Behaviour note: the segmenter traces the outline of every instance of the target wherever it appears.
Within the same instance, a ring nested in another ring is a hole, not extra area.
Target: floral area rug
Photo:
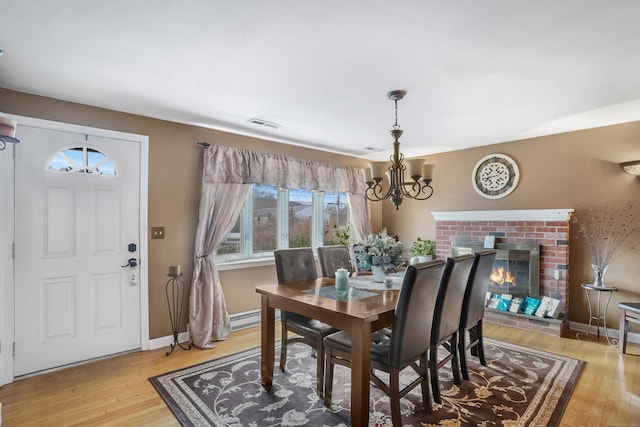
[[[315,392],[315,361],[308,346],[296,344],[289,347],[286,372],[280,372],[276,356],[272,391],[267,392],[260,385],[260,349],[257,348],[150,378],[152,383],[183,426],[245,426],[252,427],[275,426],[350,426],[350,370],[336,365],[331,409],[326,408]],[[444,368],[440,370],[443,405],[435,405],[432,414],[425,412],[418,386],[401,401],[404,426],[460,425],[479,426],[557,426],[584,365],[581,361],[500,341],[485,339],[486,368],[480,364],[475,357],[468,357],[470,381],[464,381],[458,386],[453,384],[451,372]],[[370,396],[370,426],[391,426],[389,400],[383,392],[372,385]],[[410,368],[402,382],[411,380]]]

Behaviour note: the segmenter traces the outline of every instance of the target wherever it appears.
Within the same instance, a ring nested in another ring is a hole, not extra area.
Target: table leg
[[[600,313],[601,297],[601,293],[599,291],[597,294],[597,306],[596,311],[597,329],[597,336],[598,342],[600,337],[600,336],[599,332],[602,319],[602,317]],[[605,330],[606,328],[606,322],[605,324]]]
[[[352,325],[351,332],[352,344],[351,389],[351,426],[368,426],[369,422],[369,392],[370,370],[371,324],[365,321],[364,323]]]
[[[618,340],[614,338],[610,338],[609,335],[606,322],[606,316],[609,304],[613,294],[613,292],[609,292],[608,298],[605,305],[604,312],[602,317],[604,326],[604,330],[605,336],[609,344],[616,347],[618,346]]]
[[[590,300],[590,296],[588,291],[589,290],[585,289],[585,292],[589,309],[589,319],[588,328],[586,334],[587,335],[589,335],[592,324],[593,318],[592,304]]]
[[[269,306],[268,296],[262,294],[261,301],[261,385],[267,390],[271,390],[273,377],[275,358],[275,309]]]

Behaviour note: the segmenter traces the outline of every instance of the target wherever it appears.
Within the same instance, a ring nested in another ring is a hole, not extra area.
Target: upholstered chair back
[[[496,255],[496,250],[489,250],[476,253],[477,261],[474,266],[475,271],[471,273],[465,294],[462,311],[461,322],[461,326],[467,328],[477,324],[479,320],[484,317],[484,312],[486,295],[489,285],[490,276],[494,263]]]
[[[275,262],[278,280],[278,284],[286,284],[301,280],[317,278],[317,273],[313,250],[308,247],[303,248],[299,248],[281,249],[274,251]]]
[[[333,245],[331,246],[322,246],[318,248],[318,256],[321,268],[321,273],[323,277],[334,277],[337,270],[341,268],[348,270],[350,274],[354,271],[348,246],[344,245]]]
[[[404,279],[395,311],[396,317],[391,333],[389,356],[389,366],[399,368],[428,350],[430,342],[433,316],[435,309],[438,292],[445,264],[442,259],[407,267]]]

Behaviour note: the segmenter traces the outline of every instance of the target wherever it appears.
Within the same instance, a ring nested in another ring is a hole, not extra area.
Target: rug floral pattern
[[[311,356],[310,348],[300,343],[289,348],[286,372],[280,372],[276,361],[272,391],[267,392],[260,386],[260,352],[259,348],[151,378],[152,382],[181,423],[186,426],[243,426],[252,427],[275,426],[349,426],[350,373],[347,368],[336,366],[331,408],[326,408],[315,392],[315,360]],[[456,387],[449,372],[443,369],[440,375],[443,405],[435,405],[432,414],[425,413],[419,386],[401,400],[404,426],[468,426],[557,426],[584,362],[503,342],[486,340],[485,347],[487,367],[480,365],[474,357],[467,358],[471,379]],[[370,426],[391,426],[388,397],[372,385],[370,396]],[[409,368],[402,380],[408,382],[413,378]]]

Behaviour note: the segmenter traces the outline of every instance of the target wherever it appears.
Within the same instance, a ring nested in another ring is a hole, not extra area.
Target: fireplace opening
[[[489,283],[488,291],[494,294],[508,294],[522,298],[530,297],[539,298],[539,276],[540,244],[506,243],[495,243],[497,252],[491,274],[487,279]],[[456,242],[452,247],[452,256],[468,254],[485,250],[482,242]]]

